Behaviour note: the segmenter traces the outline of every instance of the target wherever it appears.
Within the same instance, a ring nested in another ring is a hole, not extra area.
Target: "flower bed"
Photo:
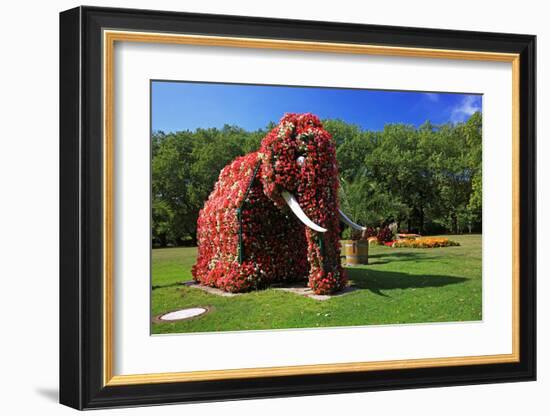
[[[391,247],[402,248],[433,248],[440,247],[459,246],[460,244],[447,238],[425,237],[422,237],[413,239],[409,238],[397,240],[392,242]]]

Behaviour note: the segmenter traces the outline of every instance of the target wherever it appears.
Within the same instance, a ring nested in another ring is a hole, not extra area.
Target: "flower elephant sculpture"
[[[272,283],[307,282],[315,294],[329,294],[345,287],[347,280],[340,261],[339,227],[340,219],[356,229],[364,228],[355,224],[338,209],[338,170],[334,142],[317,117],[311,114],[286,114],[275,128],[263,139],[259,150],[238,158],[222,169],[215,187],[199,214],[197,227],[198,259],[192,270],[193,277],[197,282],[232,292],[241,292],[268,287]]]

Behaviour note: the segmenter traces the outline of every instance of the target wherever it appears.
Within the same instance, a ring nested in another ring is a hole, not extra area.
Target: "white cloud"
[[[428,100],[432,101],[433,102],[438,102],[439,100],[439,94],[435,93],[424,93],[424,96],[428,98]]]
[[[450,121],[454,123],[462,122],[466,120],[473,114],[478,111],[481,111],[481,97],[473,95],[468,95],[463,98],[459,104],[452,108],[450,117]]]

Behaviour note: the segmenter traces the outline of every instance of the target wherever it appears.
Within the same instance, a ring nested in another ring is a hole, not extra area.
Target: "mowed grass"
[[[321,327],[463,321],[482,320],[482,281],[481,236],[476,235],[447,236],[462,246],[430,249],[415,249],[391,248],[380,246],[370,248],[368,266],[347,267],[348,277],[359,290],[324,301],[318,301],[286,292],[270,289],[229,297],[208,294],[199,289],[186,287],[181,283],[192,280],[190,267],[195,263],[196,248],[153,249],[152,306],[152,316],[179,309],[198,306],[208,306],[213,309],[208,314],[191,320],[153,324],[151,329],[154,334],[197,332]]]

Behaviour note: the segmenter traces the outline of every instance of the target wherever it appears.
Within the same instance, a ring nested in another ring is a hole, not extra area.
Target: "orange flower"
[[[392,247],[405,248],[433,248],[440,247],[459,246],[460,244],[447,238],[435,237],[420,237],[415,239],[408,238],[404,239],[396,240],[392,246]]]

